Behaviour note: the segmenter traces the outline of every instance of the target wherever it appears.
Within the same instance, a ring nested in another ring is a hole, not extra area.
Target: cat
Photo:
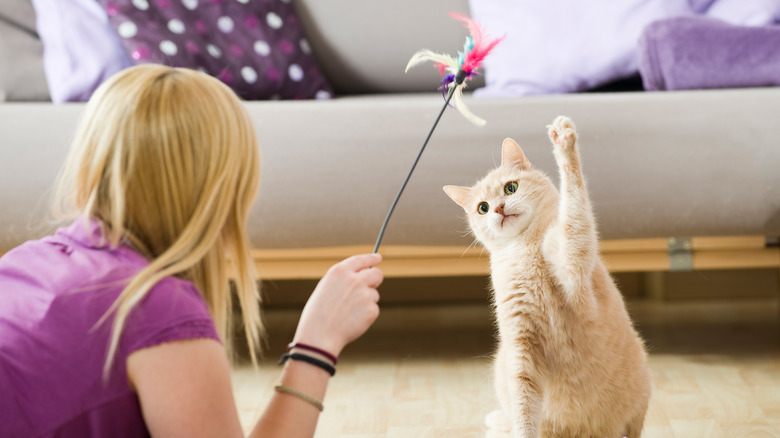
[[[496,393],[502,409],[489,413],[485,420],[489,427],[512,432],[515,438],[557,437],[640,438],[651,392],[651,378],[644,344],[632,324],[621,295],[600,258],[595,220],[582,172],[577,135],[573,122],[565,117],[559,117],[547,128],[560,174],[560,193],[546,175],[532,167],[519,145],[510,138],[502,144],[502,163],[472,187],[444,186],[445,192],[466,211],[471,231],[490,254],[494,312],[497,322],[499,343],[494,364]]]

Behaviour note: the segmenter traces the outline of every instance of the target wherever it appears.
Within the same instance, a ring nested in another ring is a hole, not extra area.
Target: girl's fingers
[[[384,279],[384,274],[380,269],[376,268],[369,268],[359,271],[357,275],[361,277],[362,281],[364,281],[367,286],[374,289],[381,285]]]
[[[352,256],[348,258],[341,262],[343,266],[350,270],[354,272],[358,272],[363,270],[374,266],[378,264],[382,261],[382,256],[376,252],[371,254],[365,254]]]

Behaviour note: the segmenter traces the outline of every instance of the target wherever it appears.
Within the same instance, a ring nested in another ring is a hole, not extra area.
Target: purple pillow
[[[247,100],[328,98],[332,96],[332,89],[320,70],[312,53],[291,0],[100,0],[124,47],[136,63],[157,63],[200,70],[218,78],[231,87],[238,95]]]
[[[674,90],[778,86],[780,81],[780,35],[780,26],[737,26],[718,20],[702,17],[679,17],[655,22],[646,28],[640,41],[640,70],[646,90]]]
[[[56,103],[88,100],[96,88],[104,81],[117,72],[133,65],[132,60],[126,54],[103,9],[97,0],[70,0],[66,2],[58,0],[33,0],[36,18],[36,26],[44,49],[43,58],[44,70],[52,101]]]

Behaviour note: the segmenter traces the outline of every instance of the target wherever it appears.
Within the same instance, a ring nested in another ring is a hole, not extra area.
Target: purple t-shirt
[[[122,334],[109,379],[104,381],[102,375],[110,339],[111,317],[103,325],[96,325],[118,296],[130,278],[148,264],[145,258],[127,247],[110,248],[101,242],[98,223],[79,220],[44,239],[26,242],[0,258],[0,437],[145,437],[149,435],[143,420],[138,398],[127,382],[126,357],[134,351],[170,341],[200,338],[219,339],[205,302],[192,283],[171,276],[160,281],[130,314]]]

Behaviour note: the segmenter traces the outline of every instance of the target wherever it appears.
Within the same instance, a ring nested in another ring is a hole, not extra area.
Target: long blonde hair
[[[104,373],[108,375],[128,315],[158,281],[170,275],[192,281],[205,299],[218,332],[230,355],[232,351],[233,301],[228,275],[233,278],[251,358],[255,364],[263,329],[260,314],[260,298],[249,245],[246,222],[259,185],[260,163],[256,137],[248,112],[232,90],[214,78],[196,71],[155,65],[140,65],[120,72],[100,86],[88,103],[61,173],[55,196],[54,212],[57,217],[84,217],[98,220],[110,245],[130,244],[151,262],[129,281],[109,312],[113,312],[112,332]]]

